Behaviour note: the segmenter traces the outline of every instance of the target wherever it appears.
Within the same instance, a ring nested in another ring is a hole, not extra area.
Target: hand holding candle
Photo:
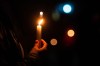
[[[40,12],[40,17],[41,17],[38,22],[37,29],[37,40],[39,40],[40,46],[41,48],[41,40],[42,28],[41,23],[42,25],[43,19],[43,12]]]

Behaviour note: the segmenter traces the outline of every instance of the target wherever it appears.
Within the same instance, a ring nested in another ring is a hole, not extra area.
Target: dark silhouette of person
[[[12,13],[13,10],[11,10],[10,5],[10,1],[2,0],[0,2],[0,66],[28,66],[35,65],[34,63],[36,62],[37,64],[38,54],[40,52],[46,50],[47,46],[47,42],[46,44],[45,40],[41,39],[41,44],[42,42],[43,46],[39,48],[39,42],[40,41],[36,40],[34,45],[33,47],[27,56],[27,57],[24,56],[24,52],[23,48],[16,35],[18,33],[16,33],[14,28],[13,21],[17,21],[13,18]]]

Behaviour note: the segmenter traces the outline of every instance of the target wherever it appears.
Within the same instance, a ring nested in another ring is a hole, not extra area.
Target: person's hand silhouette
[[[42,46],[40,48],[40,44],[38,40],[35,41],[35,44],[31,50],[29,54],[30,54],[30,57],[36,58],[37,56],[36,55],[40,52],[46,50],[47,46],[47,42],[46,44],[45,40],[41,39],[41,42]]]

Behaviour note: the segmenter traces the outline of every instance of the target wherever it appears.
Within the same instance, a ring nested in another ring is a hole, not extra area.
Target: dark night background
[[[18,35],[19,35],[19,39],[23,46],[26,54],[27,54],[32,47],[36,38],[36,22],[39,16],[39,12],[41,11],[45,12],[44,13],[45,24],[43,25],[42,34],[42,38],[47,41],[48,45],[48,48],[46,52],[42,52],[45,54],[42,54],[42,64],[48,66],[64,66],[62,65],[69,66],[77,66],[97,64],[98,56],[99,52],[100,36],[100,23],[99,25],[100,19],[100,2],[97,0],[76,0],[22,0],[24,1],[18,0],[12,0],[14,1],[9,1],[11,9],[12,9],[12,15],[13,13],[14,17],[16,20],[17,21],[13,22],[16,26],[16,30]],[[69,14],[67,14],[60,12],[60,17],[58,21],[53,20],[52,15],[52,14],[57,8],[60,4],[64,4],[65,3],[71,3],[73,6],[73,11]],[[68,28],[74,28],[75,32],[75,36],[72,39],[75,41],[72,41],[72,46],[67,46],[68,42],[66,43],[67,39],[65,42],[65,33]],[[58,44],[56,46],[52,46],[50,43],[50,41],[52,38],[56,38],[58,40]]]

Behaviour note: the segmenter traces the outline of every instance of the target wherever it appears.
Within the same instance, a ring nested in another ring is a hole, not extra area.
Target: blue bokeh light
[[[73,10],[72,9],[71,5],[67,4],[66,3],[63,7],[63,10],[65,13],[69,13]]]

